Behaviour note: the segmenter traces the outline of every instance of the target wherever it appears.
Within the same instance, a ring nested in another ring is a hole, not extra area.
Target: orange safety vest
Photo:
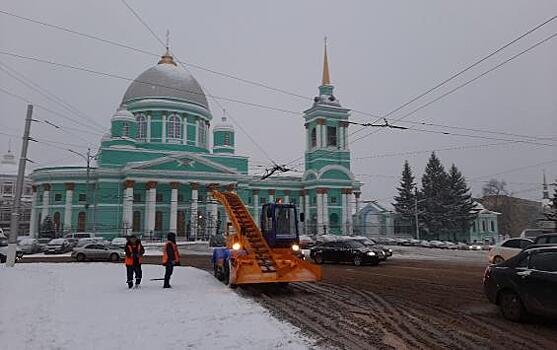
[[[138,259],[139,264],[142,264],[142,260],[141,249],[141,244],[137,244],[136,246],[128,245],[126,246],[126,250],[127,250],[129,254],[126,254],[124,261],[125,265],[128,266],[132,266],[133,264],[133,253],[134,247],[137,249]]]
[[[164,245],[163,250],[162,263],[163,265],[167,263],[168,262],[168,258],[167,249],[168,244],[171,244],[173,248],[174,254],[174,262],[179,262],[180,260],[180,258],[177,246],[174,242],[169,241]]]

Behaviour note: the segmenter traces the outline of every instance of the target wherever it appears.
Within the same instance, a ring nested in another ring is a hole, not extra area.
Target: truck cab
[[[272,248],[287,248],[292,247],[295,243],[297,246],[299,242],[298,221],[297,210],[295,204],[269,203],[263,205],[260,216],[260,228],[263,235],[268,244]]]

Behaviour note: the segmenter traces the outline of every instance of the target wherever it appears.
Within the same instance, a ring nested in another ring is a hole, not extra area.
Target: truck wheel
[[[500,297],[500,302],[499,302],[502,314],[506,319],[516,322],[520,321],[525,315],[525,310],[519,296],[515,292],[511,291],[505,291]]]

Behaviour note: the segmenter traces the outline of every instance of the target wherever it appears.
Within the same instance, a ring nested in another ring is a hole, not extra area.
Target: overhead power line
[[[409,116],[454,93],[459,90],[480,79],[484,77],[490,73],[500,68],[506,64],[512,61],[526,53],[543,44],[556,37],[557,33],[555,33],[532,45],[491,68],[469,80],[444,93],[436,98],[424,104],[405,114],[401,117],[395,119],[394,122],[398,122],[403,120]],[[357,138],[349,143],[352,144],[373,134],[381,130],[376,130]]]

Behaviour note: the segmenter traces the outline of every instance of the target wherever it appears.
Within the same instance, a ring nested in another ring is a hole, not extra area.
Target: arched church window
[[[129,128],[130,130],[129,122],[123,122],[122,127],[122,137],[129,137]]]
[[[145,140],[147,136],[147,118],[142,114],[141,114],[136,117],[137,129],[137,137],[138,139]]]
[[[316,147],[317,145],[317,139],[316,128],[312,128],[311,133],[311,145],[312,147]]]
[[[167,131],[168,139],[173,140],[181,140],[182,136],[182,131],[181,133],[182,125],[181,120],[179,116],[175,115],[171,115],[168,120],[167,127]]]

